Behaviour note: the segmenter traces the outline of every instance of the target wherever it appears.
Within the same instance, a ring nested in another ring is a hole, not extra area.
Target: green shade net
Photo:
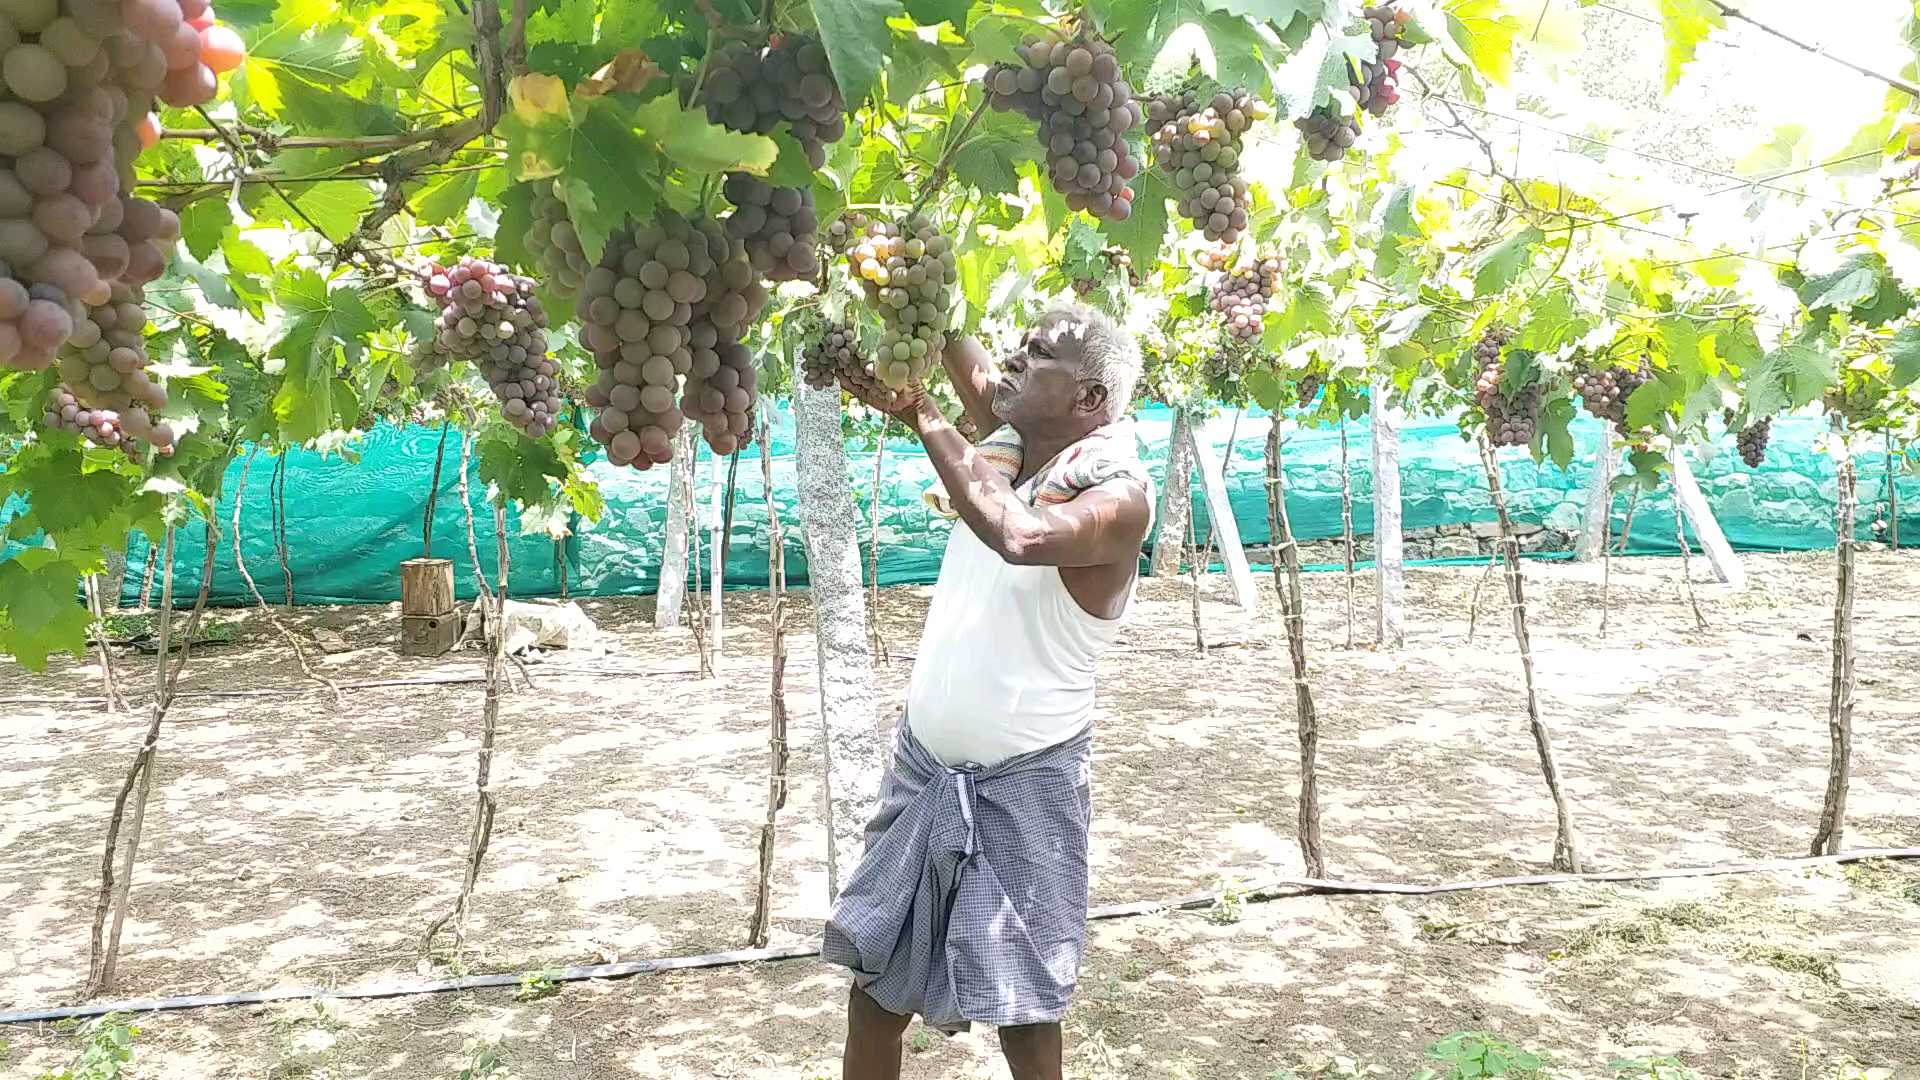
[[[287,462],[287,551],[297,602],[366,603],[398,600],[398,563],[422,555],[421,531],[440,438],[438,427],[379,428],[358,441],[356,462],[295,449]],[[558,544],[544,533],[521,535],[517,514],[508,513],[512,596],[559,596],[563,569],[569,596],[635,595],[655,592],[663,550],[668,469],[634,472],[599,460],[590,467],[608,506],[599,522],[576,521],[574,532]],[[1812,447],[1823,421],[1807,416],[1776,419],[1767,460],[1757,471],[1744,468],[1726,435],[1696,475],[1732,545],[1744,551],[1818,550],[1833,545],[1833,461]],[[1400,435],[1404,527],[1407,531],[1493,519],[1477,452],[1450,418],[1407,418]],[[934,581],[951,523],[931,514],[920,494],[933,481],[932,469],[916,443],[889,442],[879,493],[879,578],[885,585]],[[1575,464],[1568,470],[1534,463],[1518,450],[1500,454],[1503,481],[1514,520],[1575,532],[1587,478],[1600,449],[1601,425],[1584,415],[1575,425]],[[1340,536],[1340,438],[1336,429],[1289,430],[1284,451],[1289,514],[1300,540]],[[1254,410],[1241,417],[1230,449],[1231,412],[1218,412],[1201,427],[1201,439],[1226,457],[1226,484],[1243,545],[1262,545],[1269,539],[1263,476],[1267,416]],[[750,448],[739,460],[725,586],[756,589],[766,586],[766,509],[758,453]],[[242,545],[250,571],[270,602],[285,597],[273,539],[268,486],[274,460],[261,454],[250,467],[241,522]],[[788,582],[804,586],[807,566],[796,501],[793,421],[784,407],[770,404],[774,497],[786,526]],[[459,441],[449,438],[434,513],[433,555],[455,560],[457,595],[469,599],[476,589],[458,492]],[[1671,554],[1677,550],[1670,485],[1638,499],[1628,553]],[[1885,540],[1886,457],[1867,452],[1858,458],[1861,539]],[[1356,533],[1372,531],[1369,433],[1364,419],[1346,425]],[[874,448],[849,444],[849,475],[861,519],[858,531],[865,559],[873,497]],[[176,596],[191,598],[198,589],[204,532],[196,520],[176,536]],[[1142,451],[1158,480],[1163,478],[1173,413],[1152,407],[1137,414]],[[477,475],[470,477],[475,538],[482,566],[492,575],[495,546],[491,511]],[[217,604],[250,603],[223,534],[210,595]],[[1920,544],[1920,477],[1899,477],[1902,540]],[[701,447],[697,465],[703,527],[711,507],[710,480],[729,466]],[[126,596],[136,595],[151,545],[137,537],[129,554]],[[229,470],[217,514],[224,535],[245,452]],[[1210,528],[1196,473],[1194,503],[1198,536]],[[1614,496],[1614,530],[1623,527],[1628,498]]]

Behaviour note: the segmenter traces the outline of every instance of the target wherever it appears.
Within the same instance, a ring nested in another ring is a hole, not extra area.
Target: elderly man
[[[823,956],[854,971],[843,1072],[846,1080],[898,1078],[903,1034],[912,1014],[951,1034],[978,1022],[995,1025],[1015,1080],[1063,1077],[1061,1019],[1077,980],[1088,905],[1089,772],[1095,667],[1128,615],[1141,545],[1151,520],[1152,488],[1124,415],[1141,369],[1139,349],[1111,319],[1078,306],[1049,312],[1032,327],[996,376],[976,340],[956,341],[943,358],[966,412],[987,435],[971,446],[917,387],[889,409],[916,430],[940,479],[928,501],[961,523],[951,534],[916,659],[908,700],[862,861],[845,886],[825,930]]]

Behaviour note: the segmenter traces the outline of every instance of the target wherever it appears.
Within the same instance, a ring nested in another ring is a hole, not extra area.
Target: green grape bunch
[[[1156,164],[1171,178],[1179,210],[1208,240],[1231,245],[1248,227],[1251,204],[1248,182],[1240,170],[1244,135],[1253,123],[1272,114],[1268,106],[1242,89],[1219,92],[1203,100],[1190,93],[1157,97],[1148,101],[1147,120]]]
[[[870,222],[863,237],[847,254],[849,270],[880,317],[883,329],[874,358],[874,370],[882,383],[897,391],[924,377],[946,346],[947,316],[958,275],[957,257],[950,240],[922,213],[901,224],[879,221]]]

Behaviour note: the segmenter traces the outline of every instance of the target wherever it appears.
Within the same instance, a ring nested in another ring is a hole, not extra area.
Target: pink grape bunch
[[[1201,100],[1191,93],[1156,97],[1147,103],[1147,123],[1156,164],[1171,178],[1180,213],[1194,223],[1208,240],[1228,245],[1236,241],[1248,226],[1251,203],[1248,183],[1240,170],[1244,135],[1252,124],[1271,115],[1268,105],[1243,90],[1221,91]]]
[[[610,237],[600,264],[588,274],[581,292],[582,344],[593,354],[601,374],[587,392],[588,403],[600,409],[589,432],[607,448],[610,461],[644,470],[671,461],[673,437],[689,419],[701,423],[706,441],[716,454],[731,454],[749,434],[758,376],[749,351],[740,343],[768,297],[741,241],[730,236],[723,223],[664,214],[650,223],[632,225]]]
[[[473,362],[489,385],[507,421],[532,438],[541,438],[559,425],[562,406],[558,388],[558,364],[548,355],[548,317],[536,295],[533,280],[513,274],[506,266],[468,256],[450,268],[430,263],[420,271],[427,294],[441,305],[433,349],[443,357]]]
[[[1233,339],[1240,342],[1250,341],[1262,335],[1264,314],[1280,287],[1281,262],[1277,258],[1267,257],[1250,266],[1235,268],[1214,284],[1209,301],[1212,310],[1224,316],[1226,330]]]
[[[44,428],[76,432],[95,446],[120,450],[130,458],[140,460],[139,442],[149,443],[163,454],[170,454],[175,441],[169,425],[153,423],[144,409],[134,408],[123,414],[118,410],[88,407],[80,402],[67,386],[56,387],[47,400],[42,420]]]
[[[1036,122],[1050,184],[1064,197],[1070,209],[1086,211],[1099,218],[1122,221],[1130,217],[1135,194],[1130,184],[1141,164],[1133,156],[1125,135],[1143,122],[1143,112],[1122,72],[1113,46],[1084,32],[1073,38],[1030,37],[1018,48],[1019,62],[994,64],[981,78],[990,106],[999,111],[1017,111]]]
[[[89,407],[118,413],[120,426],[168,454],[175,444],[171,426],[148,419],[168,404],[167,393],[146,373],[150,362],[145,335],[148,320],[140,287],[119,282],[111,286],[108,300],[103,304],[79,305],[58,366],[62,378],[76,398]],[[37,285],[34,291],[55,292],[50,286]]]
[[[1573,388],[1581,396],[1583,407],[1596,418],[1612,423],[1623,437],[1630,437],[1633,433],[1627,421],[1627,403],[1632,394],[1652,378],[1652,370],[1643,358],[1636,366],[1628,368],[1614,367],[1584,368],[1575,372],[1572,382]]]
[[[1510,392],[1504,385],[1507,358],[1505,347],[1514,335],[1503,326],[1488,329],[1474,347],[1473,353],[1477,368],[1474,397],[1486,417],[1486,432],[1494,446],[1527,446],[1537,430],[1544,388],[1537,380]]]
[[[740,41],[724,44],[707,60],[704,80],[699,85],[709,121],[743,133],[771,134],[783,124],[800,144],[814,170],[825,165],[825,146],[838,141],[845,134],[847,105],[833,76],[825,48],[810,34],[776,34],[764,49]]]

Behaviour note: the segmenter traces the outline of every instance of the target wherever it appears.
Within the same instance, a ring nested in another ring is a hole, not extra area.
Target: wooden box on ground
[[[463,622],[460,615],[454,611],[439,616],[403,615],[400,651],[404,654],[430,657],[443,655],[453,647],[461,634]]]
[[[400,651],[406,655],[439,656],[450,650],[459,638],[463,623],[454,610],[453,567],[449,559],[416,558],[400,563],[401,579],[402,629]]]

